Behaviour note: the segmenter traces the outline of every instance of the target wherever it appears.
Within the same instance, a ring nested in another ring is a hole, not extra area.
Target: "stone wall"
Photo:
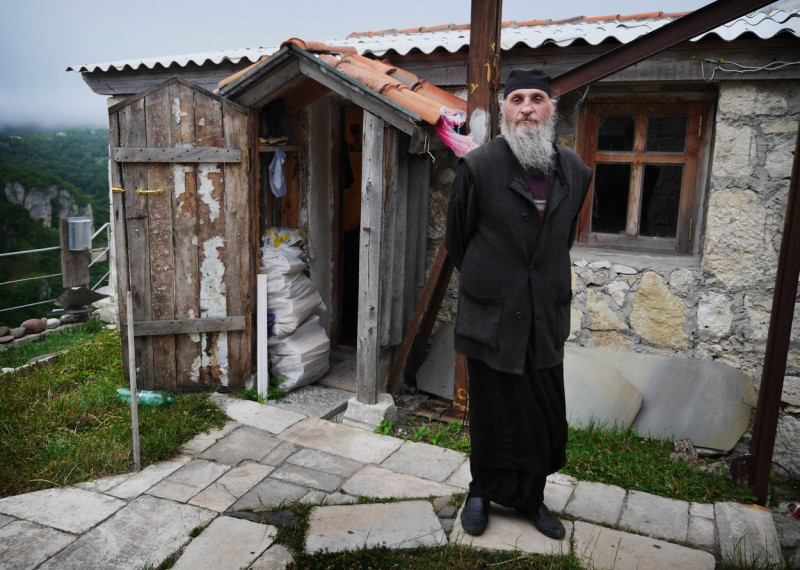
[[[800,110],[800,86],[787,82],[727,82],[720,86],[710,180],[705,199],[704,226],[700,256],[635,253],[578,246],[572,249],[573,297],[570,343],[577,346],[628,351],[721,361],[752,376],[758,389],[762,369]],[[794,473],[800,475],[800,309],[796,308],[774,460]],[[431,195],[429,263],[443,235],[448,188],[456,161],[437,154],[431,184]],[[444,301],[438,320],[453,321],[457,294],[454,279]],[[569,134],[559,130],[559,142],[570,142]]]

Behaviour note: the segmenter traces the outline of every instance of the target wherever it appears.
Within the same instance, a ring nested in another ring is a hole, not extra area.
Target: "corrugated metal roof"
[[[597,45],[606,42],[625,44],[676,19],[684,14],[668,14],[658,12],[626,16],[612,15],[595,18],[579,17],[560,21],[542,20],[519,22],[503,22],[501,34],[502,48],[507,50],[519,45],[535,48],[546,46],[562,47],[579,44]],[[326,41],[328,45],[353,46],[360,53],[380,57],[393,53],[404,55],[415,50],[428,54],[438,49],[453,53],[469,45],[469,24],[355,33],[344,39]],[[262,56],[277,52],[276,46],[121,61],[67,67],[68,71],[89,72],[116,70],[177,66],[184,67],[191,62],[201,66],[208,61],[218,64],[226,61],[238,63],[244,60],[255,64]],[[753,35],[767,40],[785,32],[800,38],[800,10],[765,10],[741,17],[691,40],[716,37],[730,42],[744,35]]]

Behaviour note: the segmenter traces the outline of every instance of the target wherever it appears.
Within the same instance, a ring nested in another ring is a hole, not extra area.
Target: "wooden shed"
[[[176,77],[114,106],[110,110],[114,186],[125,190],[114,198],[114,221],[123,241],[117,245],[121,268],[118,282],[121,295],[129,281],[133,295],[137,361],[141,385],[174,389],[242,386],[254,371],[255,335],[254,295],[260,237],[266,229],[277,225],[306,231],[312,277],[328,310],[322,321],[333,344],[356,360],[356,383],[352,387],[363,403],[372,403],[385,388],[395,349],[402,341],[425,281],[427,205],[431,158],[426,151],[438,140],[434,127],[442,108],[464,109],[465,102],[399,69],[327,46],[294,39],[284,44],[278,52],[223,82],[216,95]],[[282,169],[288,192],[279,199],[270,191],[268,168],[279,149],[287,155]]]

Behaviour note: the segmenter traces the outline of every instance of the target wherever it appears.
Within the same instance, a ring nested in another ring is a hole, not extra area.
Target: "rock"
[[[10,328],[7,326],[0,326],[0,337],[8,336],[10,333]]]
[[[25,335],[26,332],[24,327],[15,327],[17,328],[12,328],[9,332],[10,335],[14,338],[20,338]]]
[[[25,330],[27,334],[37,334],[43,332],[47,329],[47,323],[45,319],[37,319],[29,319],[23,322],[21,325]]]
[[[60,320],[62,324],[70,324],[84,322],[88,320],[89,316],[84,313],[78,313],[74,314],[66,314],[61,317]]]
[[[48,329],[52,329],[61,326],[61,322],[60,319],[54,318],[50,318],[46,320],[47,326]]]
[[[1,337],[0,338],[0,344],[5,344],[9,343],[14,340],[15,337],[11,335],[5,335]]]

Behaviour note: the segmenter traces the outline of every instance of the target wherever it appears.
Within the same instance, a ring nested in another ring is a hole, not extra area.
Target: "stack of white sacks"
[[[321,324],[319,315],[326,308],[316,287],[305,272],[307,266],[305,252],[297,245],[301,239],[297,232],[273,229],[263,239],[260,273],[267,275],[267,313],[274,315],[273,333],[268,340],[268,350],[272,377],[285,377],[280,389],[285,392],[313,383],[324,375],[329,369],[330,342]]]

